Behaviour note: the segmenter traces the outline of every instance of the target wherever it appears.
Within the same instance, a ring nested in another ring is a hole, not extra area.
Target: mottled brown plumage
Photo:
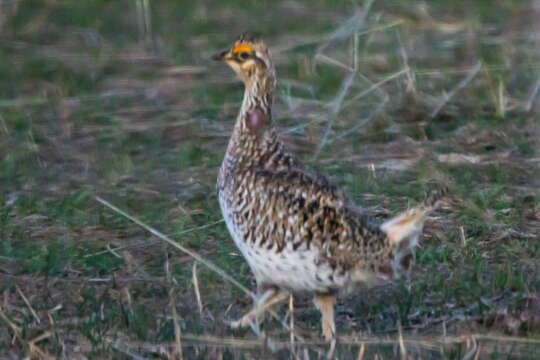
[[[271,107],[275,75],[269,52],[263,43],[242,35],[231,49],[218,54],[215,59],[224,61],[237,73],[245,85],[244,99],[218,176],[217,187],[221,209],[232,237],[253,271],[260,290],[270,289],[260,297],[266,301],[281,290],[313,293],[316,297],[316,304],[323,314],[323,332],[328,339],[334,331],[332,307],[334,302],[333,295],[347,284],[359,281],[370,281],[377,278],[397,278],[402,271],[407,269],[427,212],[433,207],[427,202],[419,208],[410,210],[380,227],[374,225],[351,203],[343,192],[322,176],[306,171],[294,157],[286,152],[272,124]],[[249,319],[245,317],[239,325],[245,325]]]

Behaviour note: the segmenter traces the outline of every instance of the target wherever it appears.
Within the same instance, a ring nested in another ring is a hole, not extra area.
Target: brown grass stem
[[[168,254],[166,254],[165,271],[169,288],[168,294],[169,296],[169,301],[171,308],[173,321],[175,340],[175,353],[178,357],[178,359],[182,360],[183,356],[181,338],[181,332],[178,313],[177,313],[175,300],[174,293],[174,286],[171,275]]]
[[[464,88],[469,84],[482,68],[482,61],[478,61],[470,70],[465,78],[464,78],[446,95],[444,97],[436,107],[432,111],[429,116],[431,119],[435,118],[441,110],[460,90]]]
[[[16,286],[16,289],[19,294],[28,308],[30,312],[35,319],[38,324],[42,323],[41,322],[40,319],[35,311],[29,301],[25,295],[19,287],[20,286]]]
[[[540,78],[539,76],[534,84],[529,92],[529,93],[525,107],[525,111],[528,112],[532,109],[534,102],[537,97],[538,93],[540,90]]]
[[[101,255],[107,253],[115,252],[121,250],[129,248],[137,248],[150,246],[160,243],[157,241],[149,241],[151,242],[146,242],[138,244],[127,245],[100,251],[95,253],[89,254],[84,256],[85,258],[90,257]],[[169,234],[169,236],[175,236],[182,235],[188,233],[205,229],[216,225],[224,222],[224,219],[221,219],[214,222],[206,224],[200,226]]]
[[[197,274],[197,263],[195,262],[193,263],[192,274],[192,280],[194,287],[195,294],[197,302],[200,315],[202,318],[203,311],[203,307],[201,299]]]
[[[349,90],[353,82],[356,73],[352,71],[346,78],[343,82],[340,90],[338,94],[333,102],[329,113],[329,117],[326,128],[324,131],[322,139],[319,144],[312,158],[313,161],[318,157],[322,149],[325,145],[330,132],[335,121],[339,113],[345,97]]]
[[[179,244],[160,232],[138,219],[130,215],[98,196],[96,196],[96,200],[105,206],[140,226],[155,236],[181,251],[185,253],[204,265],[224,279],[234,285],[254,299],[256,299],[256,295],[221,269],[211,262],[201,257],[198,253]]]

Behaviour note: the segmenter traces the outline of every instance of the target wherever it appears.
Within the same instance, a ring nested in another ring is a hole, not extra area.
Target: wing
[[[255,217],[257,221],[247,233],[249,238],[260,246],[265,246],[278,252],[296,250],[301,247],[309,249],[314,248],[320,250],[320,262],[327,262],[332,268],[341,270],[343,273],[353,268],[377,271],[379,266],[388,263],[392,250],[392,246],[386,235],[376,226],[372,225],[369,218],[358,211],[340,190],[323,176],[311,174],[301,169],[290,168],[283,171],[275,171],[263,169],[253,169],[247,173],[243,181],[247,184],[251,184],[251,188],[245,191],[245,207],[239,207],[243,213],[238,215],[246,218]]]

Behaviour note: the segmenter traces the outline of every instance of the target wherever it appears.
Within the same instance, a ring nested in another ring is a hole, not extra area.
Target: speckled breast
[[[274,285],[295,292],[303,291],[325,293],[343,286],[346,280],[346,276],[337,272],[324,262],[320,261],[320,250],[314,247],[302,244],[293,248],[294,239],[300,236],[287,229],[282,225],[288,222],[286,209],[277,209],[273,208],[267,192],[262,189],[256,189],[249,173],[242,176],[231,176],[219,190],[219,199],[221,210],[232,238],[249,265],[259,285]],[[278,247],[279,242],[284,245]]]

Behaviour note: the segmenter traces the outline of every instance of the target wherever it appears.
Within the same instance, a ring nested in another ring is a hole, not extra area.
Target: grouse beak
[[[225,50],[223,51],[213,55],[212,58],[213,60],[218,61],[223,61],[227,59],[229,54],[230,54],[230,50]]]

